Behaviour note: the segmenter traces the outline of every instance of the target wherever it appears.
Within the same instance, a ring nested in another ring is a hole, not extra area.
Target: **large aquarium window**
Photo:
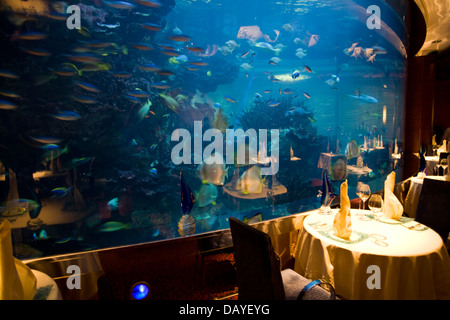
[[[405,24],[406,2],[333,0],[271,1],[198,0],[60,1],[31,0],[25,1],[1,0],[0,119],[0,218],[11,222],[15,257],[23,259],[185,237],[228,228],[231,215],[245,221],[269,220],[339,203],[339,183],[348,180],[350,198],[357,199],[357,185],[368,185],[372,192],[382,190],[386,175],[393,171],[401,178],[406,33]]]

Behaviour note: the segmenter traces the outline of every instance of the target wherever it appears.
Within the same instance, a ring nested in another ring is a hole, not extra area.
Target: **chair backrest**
[[[403,206],[410,187],[411,181],[410,179],[405,179],[407,180],[404,180],[395,184],[394,189],[394,194],[398,199]]]
[[[416,221],[424,224],[436,231],[442,238],[445,244],[446,243],[450,230],[450,182],[440,180],[425,178],[423,184],[419,198],[416,215]]]
[[[281,275],[279,259],[273,249],[269,235],[231,216],[229,220],[234,249],[235,261],[237,270],[238,296],[238,300],[281,300],[285,299],[285,294]]]

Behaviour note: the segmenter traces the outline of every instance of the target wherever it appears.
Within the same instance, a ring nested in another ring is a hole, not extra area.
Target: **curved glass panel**
[[[394,170],[401,177],[406,30],[403,24],[407,4],[400,0],[392,8],[383,1],[320,0],[290,1],[207,0],[201,1],[147,0],[113,1],[53,1],[37,0],[22,2],[3,0],[1,10],[0,110],[1,218],[11,221],[15,255],[21,259],[169,239],[228,228],[228,216],[254,221],[271,219],[338,203],[340,183],[348,179],[350,198],[355,198],[358,181],[368,184],[373,192],[383,189],[385,177]],[[330,190],[336,197],[328,197]]]

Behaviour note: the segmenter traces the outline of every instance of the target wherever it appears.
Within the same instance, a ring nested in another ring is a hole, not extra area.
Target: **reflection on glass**
[[[375,216],[380,217],[383,209],[383,200],[380,194],[372,194],[370,197],[368,204],[369,209],[373,212]]]
[[[80,22],[80,29],[69,29],[66,2],[33,1],[43,6],[6,1],[9,6],[0,7],[3,19],[0,58],[0,219],[11,219],[14,237],[14,252],[20,259],[164,240],[229,228],[228,217],[267,220],[319,208],[330,201],[316,196],[324,187],[334,190],[337,200],[341,183],[347,179],[350,193],[355,197],[357,182],[364,182],[374,192],[382,189],[386,175],[393,171],[401,173],[403,94],[404,90],[406,31],[403,18],[407,11],[407,1],[394,8],[380,1],[381,29],[368,27],[366,7],[356,1],[340,0],[298,1],[175,1],[133,2],[77,1],[81,16],[73,16],[71,22]],[[188,213],[180,206],[180,172],[195,198]],[[17,186],[16,202],[7,201],[13,179]],[[322,182],[324,171],[328,172],[330,184]]]

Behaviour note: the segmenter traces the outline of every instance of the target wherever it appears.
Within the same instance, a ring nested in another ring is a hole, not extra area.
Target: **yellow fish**
[[[215,114],[214,119],[212,124],[214,128],[219,130],[223,133],[225,133],[227,128],[228,128],[228,120],[222,109],[218,109]]]
[[[260,168],[256,165],[251,167],[251,168],[244,172],[237,182],[236,189],[241,191],[244,194],[260,194],[262,191],[264,180],[262,177]]]

